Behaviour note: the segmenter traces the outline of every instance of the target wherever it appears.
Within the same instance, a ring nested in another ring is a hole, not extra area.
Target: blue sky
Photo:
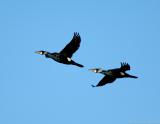
[[[1,43],[0,48],[1,59],[0,80],[0,124],[89,124],[87,123],[95,124],[154,124],[160,123],[160,101],[159,96],[160,92],[159,65],[160,61],[159,56],[160,50],[160,2],[157,0],[97,0],[82,0],[78,1],[70,0],[66,1],[58,0],[29,0],[25,1],[15,0],[8,0],[4,1],[0,1],[0,30],[1,34],[0,39]],[[79,32],[81,36],[82,40],[80,49],[74,54],[73,59],[78,62],[85,65],[84,69],[73,66],[60,64],[34,53],[37,50],[46,50],[51,52],[60,51],[72,38],[74,32]],[[87,71],[91,68],[100,67],[106,69],[115,68],[120,66],[120,62],[128,62],[131,66],[132,70],[128,73],[138,76],[138,79],[122,79],[116,80],[113,84],[98,88],[92,88],[90,84],[96,84],[104,76]]]

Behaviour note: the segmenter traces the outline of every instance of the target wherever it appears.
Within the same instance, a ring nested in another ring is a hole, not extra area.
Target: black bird
[[[102,86],[109,83],[113,83],[117,78],[138,78],[138,77],[127,74],[126,71],[130,70],[130,65],[127,63],[121,63],[121,67],[119,68],[114,69],[104,70],[100,68],[89,69],[92,71],[96,73],[100,73],[104,75],[105,75],[102,79],[96,86],[94,85],[91,86],[93,87],[97,87]]]
[[[46,51],[40,50],[42,51],[36,51],[35,53],[43,55],[45,55],[45,57],[50,58],[60,63],[67,64],[75,65],[79,67],[85,67],[82,65],[77,63],[70,58],[74,55],[72,54],[75,53],[78,49],[80,46],[81,38],[79,34],[80,33],[75,32],[72,39],[65,47],[65,48],[58,53],[58,52],[51,53]]]

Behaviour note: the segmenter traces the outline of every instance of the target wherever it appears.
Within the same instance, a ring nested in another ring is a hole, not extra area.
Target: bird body
[[[130,65],[127,63],[121,63],[121,67],[119,68],[114,69],[104,70],[100,68],[89,69],[92,71],[96,73],[100,73],[104,75],[105,75],[103,79],[102,77],[102,79],[96,86],[92,85],[94,87],[102,86],[109,83],[113,83],[117,78],[138,78],[138,77],[131,75],[125,72],[129,70],[130,70]]]
[[[56,53],[57,52],[53,53],[50,53],[46,55],[44,55],[48,58],[50,58],[60,63],[66,64],[70,64],[71,60],[72,59],[62,54]]]
[[[124,71],[120,70],[122,69],[116,68],[118,69],[111,69],[106,71],[106,75],[110,75],[116,78],[134,78],[135,76],[130,75]]]
[[[85,67],[82,65],[77,63],[70,58],[74,55],[72,54],[75,53],[78,49],[80,45],[81,39],[79,33],[74,33],[74,35],[71,41],[69,41],[71,42],[67,44],[63,50],[58,53],[58,52],[51,53],[46,51],[40,50],[42,51],[37,51],[36,53],[43,55],[45,55],[45,57],[50,58],[56,61],[57,62],[65,64],[69,64],[78,66],[79,67]]]

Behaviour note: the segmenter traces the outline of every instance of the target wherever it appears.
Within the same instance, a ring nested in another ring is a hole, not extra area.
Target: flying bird
[[[50,58],[56,61],[57,62],[70,65],[75,65],[79,67],[84,67],[84,66],[78,63],[77,63],[74,61],[72,59],[73,54],[77,51],[80,46],[81,38],[79,34],[80,33],[74,32],[73,38],[72,39],[60,52],[56,52],[52,53],[46,51],[40,50],[42,51],[36,51],[35,53],[42,55],[45,55],[46,58]]]
[[[100,73],[104,75],[105,75],[97,85],[91,85],[92,87],[96,87],[103,86],[109,83],[113,83],[117,78],[138,78],[138,77],[131,75],[125,72],[129,70],[130,70],[130,65],[127,63],[121,63],[121,67],[119,68],[114,69],[104,70],[100,68],[96,68],[92,69],[89,70],[96,73]]]

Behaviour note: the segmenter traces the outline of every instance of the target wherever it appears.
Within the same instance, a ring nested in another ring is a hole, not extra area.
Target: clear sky
[[[159,77],[160,63],[160,0],[80,0],[78,1],[72,0],[2,0],[0,2],[0,56],[1,54],[0,71],[0,124],[160,124],[160,75]],[[79,32],[81,36],[82,40],[80,49],[74,54],[73,59],[79,63],[85,65],[85,68],[79,68],[75,66],[61,64],[34,53],[36,50],[46,50],[51,52],[60,51],[72,38],[74,32]],[[127,73],[140,77],[137,79],[121,79],[117,80],[112,84],[99,88],[92,88],[91,84],[97,84],[103,75],[88,71],[89,68],[101,67],[105,69],[115,68],[120,66],[120,62],[128,62],[131,66],[132,70]]]

